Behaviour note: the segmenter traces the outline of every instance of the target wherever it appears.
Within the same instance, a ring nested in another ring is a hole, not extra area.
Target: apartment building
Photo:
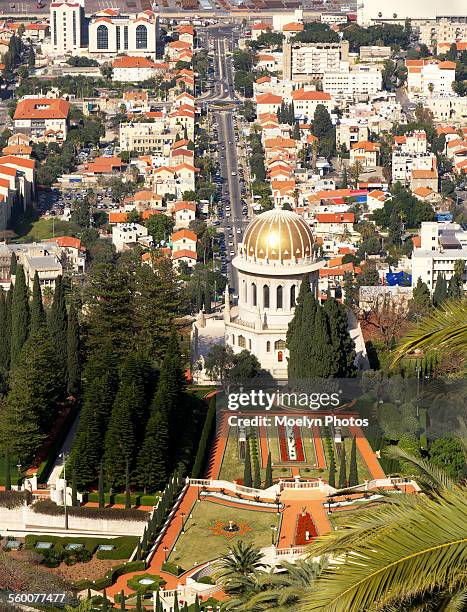
[[[343,117],[340,122],[336,127],[336,145],[338,149],[344,147],[349,151],[351,147],[356,142],[368,140],[369,134],[368,124],[366,119],[362,119],[350,117]]]
[[[448,96],[431,96],[426,99],[425,104],[433,114],[433,119],[436,121],[453,121],[457,123],[463,123],[467,122],[467,97],[462,97],[452,94]]]
[[[420,153],[416,153],[404,151],[397,149],[392,153],[392,182],[398,181],[404,184],[410,184],[412,177],[412,172],[415,170],[432,171],[436,166],[436,156],[430,152]]]
[[[294,90],[291,95],[294,106],[296,117],[302,118],[313,119],[317,105],[322,105],[327,109],[329,113],[332,111],[332,102],[330,94],[327,92],[311,91],[307,91],[303,89]]]
[[[352,144],[350,151],[350,164],[355,164],[358,160],[364,169],[377,168],[379,157],[380,145],[381,144],[364,140]]]
[[[70,108],[70,103],[62,98],[27,97],[18,102],[13,118],[15,131],[28,134],[32,138],[36,140],[45,140],[63,141],[66,139],[68,126],[68,119]]]
[[[82,31],[84,20],[84,2],[69,0],[63,0],[50,3],[50,20],[52,47],[53,52],[58,55],[63,55],[67,53],[75,54],[81,50]]]
[[[144,57],[131,57],[124,55],[114,59],[112,63],[113,74],[112,76],[115,81],[125,82],[129,83],[145,81],[155,77],[158,71],[158,65],[151,59]]]
[[[453,94],[452,85],[455,80],[455,74],[456,66],[455,62],[447,61],[440,62],[432,59],[423,59],[419,60],[406,60],[405,62],[407,69],[407,89],[408,93],[416,96],[418,95],[429,96],[431,95],[446,96]]]
[[[382,90],[382,75],[378,68],[371,66],[356,65],[351,67],[347,64],[341,63],[340,70],[325,72],[322,80],[323,86],[323,90],[329,92],[332,96],[342,98],[352,98],[356,97],[365,98]]]
[[[292,43],[284,42],[283,63],[283,74],[285,79],[290,78],[296,80],[313,75],[322,76],[325,72],[339,70],[340,61],[348,61],[349,45],[348,41],[343,41],[339,43]]]
[[[436,21],[432,21],[419,25],[419,39],[421,43],[431,47],[443,42],[448,43],[453,43],[459,41],[467,40],[467,21],[452,21],[446,18],[442,18]]]
[[[412,285],[416,285],[419,278],[426,283],[431,292],[433,292],[439,274],[443,274],[448,282],[453,275],[456,261],[463,260],[467,265],[467,232],[457,223],[422,222],[421,226],[420,241],[420,247],[414,247],[411,260],[412,270]],[[464,290],[467,290],[467,270],[465,265],[463,276]]]
[[[121,149],[125,151],[135,151],[139,153],[151,153],[165,157],[169,157],[172,145],[175,143],[179,130],[163,127],[158,123],[149,123],[137,122],[135,123],[128,123],[120,124],[119,134]]]
[[[139,243],[148,246],[151,240],[148,235],[148,231],[146,227],[137,223],[118,223],[112,227],[112,244],[114,245],[117,252],[121,252],[134,246]]]
[[[390,46],[361,46],[359,52],[361,62],[382,62],[390,58],[392,53]]]

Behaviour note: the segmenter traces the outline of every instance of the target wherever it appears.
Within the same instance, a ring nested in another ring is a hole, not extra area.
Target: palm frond
[[[417,325],[403,338],[401,344],[395,351],[392,363],[394,365],[407,354],[417,350],[440,350],[459,351],[462,355],[467,355],[467,299],[451,300],[445,303]]]
[[[450,598],[448,602],[443,609],[443,612],[464,612],[467,608],[467,588],[462,588],[454,593]]]
[[[345,558],[337,559],[318,579],[300,609],[304,612],[319,610],[331,612],[370,610],[375,603],[390,605],[392,600],[402,600],[417,593],[429,592],[436,588],[443,589],[454,589],[465,580],[465,569],[467,565],[467,505],[465,500],[466,488],[460,487],[447,490],[432,498],[424,498],[423,504],[405,505],[391,505],[394,515],[387,529],[379,529],[363,541],[355,542],[347,549]]]
[[[416,479],[422,479],[429,482],[431,484],[443,488],[449,488],[455,485],[455,482],[447,475],[446,471],[436,466],[423,458],[414,456],[414,455],[397,446],[386,446],[383,451],[384,455],[392,459],[400,459],[411,464],[419,470],[419,474],[417,474]]]

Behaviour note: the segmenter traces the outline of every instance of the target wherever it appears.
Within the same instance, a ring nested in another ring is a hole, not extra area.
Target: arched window
[[[284,352],[280,351],[278,353],[278,362],[283,362],[283,353]]]
[[[108,49],[108,30],[107,26],[103,25],[99,25],[97,29],[97,49],[101,50],[105,50]]]
[[[276,293],[276,306],[278,309],[282,309],[283,307],[283,287],[279,285],[277,288]]]
[[[276,341],[274,344],[274,349],[277,350],[282,349],[282,350],[286,348],[286,341],[281,339],[281,340]]]
[[[271,348],[271,344],[270,341],[267,341],[266,346],[266,352],[270,352]]]
[[[255,282],[254,284],[253,282],[251,286],[252,292],[252,305],[255,306],[257,305],[257,290]]]
[[[270,295],[269,291],[269,287],[266,285],[264,285],[263,288],[263,307],[265,308],[269,308],[270,304],[270,302],[269,295]]]
[[[136,49],[146,49],[147,47],[147,30],[146,26],[142,25],[138,25],[136,29]]]
[[[246,340],[244,336],[240,335],[239,337],[238,335],[238,345],[239,347],[244,348],[246,347]]]
[[[292,309],[295,305],[296,301],[296,286],[294,285],[292,285],[290,289],[290,306]]]

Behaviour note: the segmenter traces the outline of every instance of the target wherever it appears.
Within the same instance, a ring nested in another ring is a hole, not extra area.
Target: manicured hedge
[[[182,567],[172,562],[167,561],[163,563],[161,567],[162,571],[173,574],[173,575],[178,576],[184,573],[185,571]]]
[[[121,576],[125,574],[137,571],[145,571],[146,566],[144,561],[134,561],[119,565],[111,569],[105,576],[94,581],[86,580],[79,581],[74,583],[75,588],[79,591],[89,588],[93,588],[97,590],[101,590],[110,586]]]
[[[212,435],[213,429],[215,423],[216,409],[216,398],[214,395],[210,400],[205,422],[201,433],[196,456],[192,471],[192,478],[199,478],[202,476],[205,463],[207,450],[209,441]]]
[[[131,501],[132,505],[141,506],[155,506],[161,496],[157,494],[155,495],[131,494]],[[107,492],[104,497],[106,503],[121,504],[125,504],[126,498],[125,494],[119,494],[111,495]],[[86,501],[93,502],[99,502],[99,496],[97,492],[86,493]]]
[[[105,508],[79,507],[68,507],[68,515],[94,519],[121,520],[146,522],[149,516],[149,512],[135,509]],[[63,506],[59,506],[50,500],[37,501],[33,506],[33,510],[38,513],[56,516],[61,516],[64,512]]]
[[[0,507],[4,507],[10,509],[22,506],[25,502],[29,504],[32,498],[31,492],[27,491],[18,491],[11,490],[7,491],[0,491]]]
[[[127,581],[127,586],[136,592],[140,592],[142,594],[148,591],[156,591],[166,584],[166,581],[158,575],[146,573],[142,574],[138,574],[134,576]],[[155,581],[151,584],[141,584],[139,581],[144,578],[149,578]]]
[[[104,544],[110,544],[116,547],[109,551],[97,551],[97,558],[102,559],[116,559],[114,560],[128,559],[137,545],[139,538],[136,536],[123,536],[116,538],[97,538],[69,537],[33,535],[27,535],[25,539],[25,545],[27,549],[32,549],[41,552],[34,548],[38,541],[52,542],[54,545],[54,550],[63,550],[70,543],[82,543],[86,549],[93,554],[99,545]]]

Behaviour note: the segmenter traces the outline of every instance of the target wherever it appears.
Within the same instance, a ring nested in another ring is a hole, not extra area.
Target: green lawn
[[[20,242],[26,242],[41,241],[49,238],[73,234],[79,231],[79,227],[74,223],[65,221],[51,217],[44,218],[25,217],[17,224],[14,230],[17,235]]]
[[[10,457],[10,477],[12,485],[16,485],[18,480],[18,470],[17,465],[18,461],[15,457]],[[3,486],[5,485],[5,465],[4,456],[0,454],[0,485]],[[21,476],[25,475],[23,473]]]
[[[230,546],[235,542],[241,540],[259,547],[271,546],[271,525],[278,526],[276,513],[233,508],[206,501],[202,501],[196,504],[190,518],[186,521],[185,533],[178,538],[174,549],[169,556],[168,561],[180,565],[185,571],[202,562],[217,558],[228,552]],[[209,529],[219,522],[228,524],[229,520],[240,526],[245,526],[245,534],[230,536],[222,532],[218,534]]]
[[[234,481],[239,479],[243,479],[244,469],[244,462],[239,458],[238,449],[238,445],[235,428],[230,428],[220,472],[219,479],[223,480]],[[291,477],[291,468],[278,466],[274,467],[279,461],[275,459],[274,450],[271,446],[271,442],[277,446],[277,440],[273,440],[269,439],[269,443],[270,447],[273,466],[273,479]],[[265,469],[261,469],[261,476],[263,484],[265,479]],[[261,458],[260,437],[257,438],[259,454]],[[258,431],[255,432],[258,436]]]

